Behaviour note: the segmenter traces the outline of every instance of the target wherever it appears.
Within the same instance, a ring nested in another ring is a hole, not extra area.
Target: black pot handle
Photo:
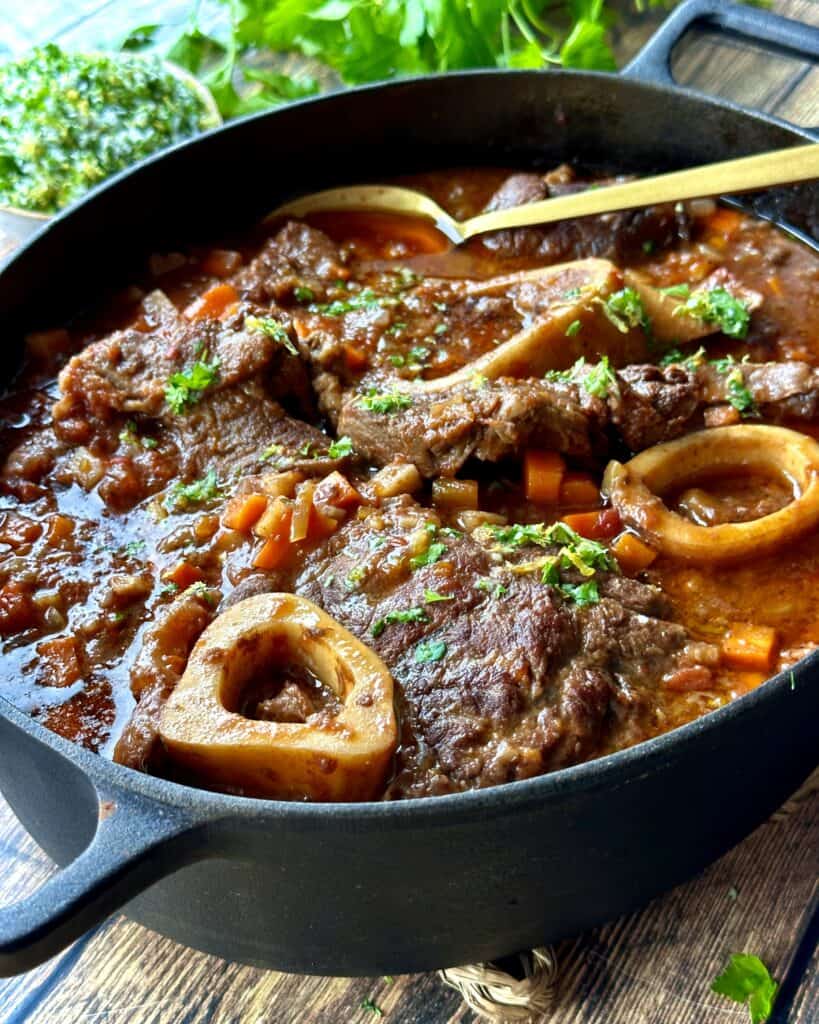
[[[636,57],[630,62],[622,72],[625,77],[662,84],[675,84],[671,71],[671,57],[673,49],[692,25],[700,21],[718,27],[730,35],[752,40],[773,51],[813,61],[819,61],[819,29],[762,9],[719,0],[688,0],[677,7]]]
[[[185,865],[215,854],[205,832],[206,824],[180,809],[127,792],[108,788],[107,792],[99,791],[99,818],[96,831],[90,843],[73,861],[46,880],[33,895],[0,910],[0,977],[16,974],[36,966],[63,949],[155,882]]]

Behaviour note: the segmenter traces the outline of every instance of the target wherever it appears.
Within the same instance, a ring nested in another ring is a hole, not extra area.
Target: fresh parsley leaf
[[[173,512],[183,511],[191,505],[202,504],[213,500],[219,496],[221,491],[215,470],[209,470],[204,477],[189,484],[184,484],[180,481],[173,485],[166,494],[164,504],[167,510]]]
[[[476,584],[477,589],[491,594],[495,599],[508,596],[508,589],[500,583],[488,578],[479,580]]]
[[[447,653],[447,644],[443,641],[422,641],[415,647],[414,660],[418,663],[423,663],[436,662],[442,659]]]
[[[560,60],[564,67],[592,70],[616,70],[617,66],[613,53],[607,41],[607,30],[604,24],[599,20],[603,5],[603,0],[594,0],[589,6],[592,19],[580,18],[575,24],[560,50]]]
[[[446,602],[454,600],[454,595],[443,595],[433,590],[425,589],[424,594],[424,599],[427,604],[442,602]]]
[[[204,391],[215,383],[218,378],[219,359],[215,359],[212,363],[198,361],[187,371],[171,374],[165,389],[165,399],[172,412],[176,414],[181,414],[200,400]]]
[[[617,391],[617,379],[607,356],[603,356],[599,362],[590,370],[583,379],[583,386],[587,393],[595,397],[605,399],[611,391]]]
[[[582,607],[598,603],[600,599],[597,583],[595,580],[588,580],[580,584],[575,585],[566,583],[559,586],[561,593],[579,607]]]
[[[310,311],[333,317],[338,317],[350,312],[360,310],[373,310],[396,305],[400,300],[394,297],[377,295],[371,288],[365,288],[342,300],[338,300],[325,304],[315,304],[310,307]]]
[[[389,391],[379,392],[376,387],[367,388],[366,394],[360,398],[357,404],[359,408],[379,414],[391,414],[400,410],[408,408],[414,403],[410,395],[395,388]]]
[[[147,24],[132,29],[123,37],[119,43],[119,49],[125,51],[138,51],[152,45],[160,28],[160,24]]]
[[[734,296],[724,288],[719,287],[712,289],[692,293],[688,299],[674,310],[674,316],[688,316],[695,317],[707,324],[716,324],[722,333],[732,338],[743,339],[747,336],[750,319],[750,312],[746,303]]]
[[[424,623],[429,621],[429,617],[426,611],[421,607],[411,607],[410,609],[389,612],[383,617],[375,621],[371,628],[371,634],[375,637],[380,636],[384,631],[387,625],[397,623],[406,623],[419,622]]]
[[[366,575],[366,568],[363,566],[358,566],[349,571],[345,579],[345,586],[349,589],[355,589],[362,582]]]
[[[576,319],[570,323],[566,329],[565,334],[568,337],[574,337],[582,330],[582,321]]]
[[[713,360],[712,364],[718,373],[726,375],[726,397],[728,402],[745,418],[759,417],[759,408],[753,395],[745,383],[744,377],[740,366],[731,355],[721,359]]]
[[[610,322],[620,331],[624,333],[633,328],[642,327],[646,334],[650,335],[651,331],[650,322],[639,294],[632,288],[626,287],[610,295],[603,304],[603,310]]]
[[[383,1016],[383,1010],[372,1000],[374,999],[368,997],[362,1000],[361,1007],[362,1009],[371,1013],[379,1019]]]
[[[732,954],[728,965],[712,984],[711,989],[716,993],[727,997],[735,1002],[747,1005],[752,1024],[762,1024],[770,1018],[778,989],[778,985],[773,979],[764,963],[756,955],[742,954]]]
[[[217,597],[204,581],[198,581],[188,586],[182,593],[182,597],[187,595],[197,597],[205,601],[208,605],[215,606],[217,603]]]
[[[411,557],[410,562],[410,566],[413,570],[436,563],[446,552],[446,546],[440,542],[431,542],[424,553]]]
[[[664,367],[672,365],[681,365],[691,372],[695,371],[705,360],[705,349],[700,347],[693,353],[686,355],[677,347],[667,350],[660,360],[658,365]]]
[[[353,441],[347,436],[342,436],[331,443],[328,448],[327,454],[330,459],[340,459],[351,455],[353,451]]]
[[[125,553],[130,558],[139,558],[145,551],[148,543],[144,540],[134,540],[125,545]]]
[[[283,324],[271,317],[265,317],[247,316],[244,321],[244,327],[249,330],[267,335],[283,346],[291,354],[297,356],[298,350],[290,338]]]
[[[310,303],[314,298],[314,293],[309,287],[303,286],[296,286],[293,293],[297,302],[302,303]]]

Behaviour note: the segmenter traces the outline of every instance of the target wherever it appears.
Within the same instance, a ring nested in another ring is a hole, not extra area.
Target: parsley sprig
[[[200,400],[204,392],[218,380],[219,359],[215,359],[211,362],[197,361],[187,371],[171,374],[165,389],[165,399],[172,412],[176,414],[181,414]]]
[[[700,319],[704,324],[715,324],[722,333],[732,338],[743,339],[747,336],[750,319],[750,312],[746,303],[734,296],[726,288],[719,287],[708,290],[695,291],[688,296],[685,302],[677,306],[674,311],[673,316],[688,316]]]
[[[385,415],[392,414],[400,410],[408,408],[414,403],[411,396],[394,388],[388,391],[379,391],[374,387],[370,387],[357,403],[358,407],[364,410]]]
[[[200,479],[187,484],[177,481],[167,492],[163,503],[166,509],[171,512],[185,511],[188,507],[209,502],[220,496],[221,490],[215,470],[211,469]]]

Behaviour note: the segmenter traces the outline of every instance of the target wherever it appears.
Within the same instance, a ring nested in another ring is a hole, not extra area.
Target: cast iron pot
[[[359,805],[307,805],[214,795],[129,771],[62,740],[0,700],[0,787],[22,823],[62,868],[33,896],[0,912],[0,973],[20,972],[49,957],[124,904],[130,917],[180,942],[232,960],[290,971],[352,975],[417,971],[487,959],[569,935],[631,910],[699,871],[755,828],[804,780],[817,763],[819,652],[731,705],[679,730],[621,753],[530,781],[433,799]],[[639,58],[620,77],[588,73],[478,72],[399,82],[337,94],[229,125],[132,170],[41,230],[0,274],[0,300],[7,339],[35,326],[59,323],[110,280],[124,281],[136,254],[250,223],[291,193],[357,180],[375,180],[412,169],[483,162],[552,164],[573,157],[641,171],[682,166],[801,143],[809,135],[783,123],[672,86],[668,70],[671,47],[693,21],[704,18],[789,51],[819,58],[819,32],[757,10],[693,0],[677,10]],[[776,210],[816,217],[819,195],[816,186],[780,194]],[[9,379],[20,353],[7,348],[3,371]]]

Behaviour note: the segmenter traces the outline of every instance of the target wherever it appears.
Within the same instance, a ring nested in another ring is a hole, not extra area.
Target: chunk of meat
[[[131,671],[131,689],[137,701],[137,705],[114,750],[113,759],[119,763],[141,771],[158,771],[162,762],[162,752],[158,730],[161,708],[182,675],[195,642],[213,618],[214,610],[206,600],[193,594],[185,594],[158,613],[154,622],[146,631]]]
[[[680,363],[662,367],[651,364],[629,366],[613,374],[604,395],[590,394],[585,383],[593,367],[581,367],[568,380],[501,379],[439,392],[405,391],[407,406],[388,413],[373,411],[356,391],[344,394],[338,428],[351,438],[358,452],[380,466],[396,459],[412,462],[425,477],[456,474],[469,457],[492,462],[519,454],[527,446],[546,447],[574,457],[604,456],[614,440],[635,452],[717,422],[707,417],[712,411],[731,406],[738,382],[747,391],[757,417],[773,422],[811,421],[819,417],[819,371],[806,363],[703,365],[693,370]]]
[[[445,392],[408,392],[409,407],[393,414],[376,413],[364,405],[360,394],[348,393],[342,406],[337,429],[352,439],[357,452],[378,465],[386,465],[396,457],[414,463],[423,476],[455,475],[470,457],[495,462],[531,444],[582,457],[607,450],[603,431],[608,419],[607,405],[571,383],[533,379],[515,380],[503,378],[474,387],[465,384]]]
[[[87,346],[70,360],[60,375],[59,382],[63,397],[55,404],[54,417],[58,424],[75,416],[79,408],[95,419],[106,420],[119,413],[159,416],[166,407],[165,393],[171,376],[176,373],[187,373],[200,361],[214,367],[211,390],[229,387],[255,376],[275,360],[296,360],[275,339],[262,332],[232,327],[217,320],[206,319],[189,322],[174,309],[172,314],[166,310],[166,302],[153,293],[144,300],[153,299],[162,311],[156,318],[155,326],[147,332],[133,328],[117,331]]]
[[[291,299],[297,288],[308,289],[314,298],[321,300],[325,295],[326,287],[334,281],[346,279],[350,274],[343,262],[338,246],[324,233],[302,222],[290,221],[265,243],[258,255],[235,276],[233,282],[242,295],[254,303],[265,304]]]
[[[490,233],[482,237],[482,244],[494,254],[509,260],[529,261],[534,260],[550,263],[593,257],[609,259],[619,262],[641,255],[647,242],[657,249],[668,246],[687,237],[687,218],[672,204],[663,204],[642,209],[575,219],[537,227],[526,227]],[[577,179],[571,168],[564,166],[545,176],[530,174],[517,174],[504,181],[485,206],[486,211],[503,209],[564,194],[631,180],[626,176],[595,182]]]
[[[178,448],[177,463],[181,475],[192,480],[213,469],[222,480],[258,468],[298,469],[308,475],[324,475],[347,464],[345,459],[332,459],[326,454],[331,440],[319,429],[287,415],[282,407],[267,396],[258,382],[250,381],[236,387],[218,391],[202,399],[184,415],[166,417],[164,435]]]
[[[514,572],[496,552],[471,535],[454,537],[436,532],[445,549],[436,562],[413,569],[410,560],[420,540],[440,525],[434,513],[403,497],[348,522],[309,558],[295,582],[295,590],[316,602],[378,652],[395,678],[403,730],[390,797],[423,796],[491,785],[537,775],[587,758],[610,744],[637,739],[649,713],[647,697],[689,649],[687,630],[666,620],[669,609],[659,590],[636,581],[600,573],[600,604],[578,609],[535,573]],[[449,599],[425,603],[428,588]],[[534,552],[523,550],[519,559],[531,558]]]

